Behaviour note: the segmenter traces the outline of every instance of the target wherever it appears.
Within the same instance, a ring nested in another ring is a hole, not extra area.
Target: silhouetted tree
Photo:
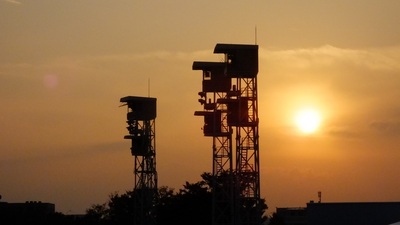
[[[164,224],[167,225],[171,224],[178,225],[185,225],[189,224],[194,225],[207,224],[211,224],[211,212],[212,197],[210,189],[204,181],[193,183],[186,182],[184,186],[183,184],[183,189],[181,189],[176,193],[172,194],[170,190],[168,195],[160,196],[160,200],[157,209],[157,224],[160,225]]]
[[[284,219],[275,212],[270,219],[270,221],[269,225],[285,225]]]
[[[233,197],[235,202],[240,204],[234,209],[239,211],[241,215],[241,219],[248,218],[259,218],[261,223],[265,222],[268,219],[265,213],[268,208],[265,199],[243,198],[240,196],[244,189],[246,184],[242,182],[239,177],[238,173],[232,173],[224,172],[218,176],[214,176],[209,173],[203,173],[201,176],[211,189],[211,191],[214,191],[226,193],[233,193]],[[230,201],[228,201],[224,204],[226,204]],[[247,221],[241,221],[245,223]]]
[[[107,224],[119,225],[132,224],[133,214],[133,191],[128,191],[124,194],[120,195],[117,193],[111,194],[107,203],[101,204],[94,204],[90,208],[86,210],[85,220],[86,224],[92,224],[109,225]]]
[[[185,225],[189,224],[194,225],[212,224],[212,191],[215,183],[220,188],[227,188],[222,183],[227,178],[215,178],[209,173],[201,174],[202,180],[194,183],[186,182],[183,187],[176,192],[170,188],[165,186],[158,188],[158,199],[155,203],[155,216],[158,225]],[[128,191],[123,195],[115,194],[110,195],[107,203],[92,205],[87,211],[85,217],[86,224],[92,224],[109,225],[107,224],[119,225],[132,224],[133,212],[134,192]],[[249,213],[256,213],[264,220],[263,214],[267,208],[264,199],[260,199],[261,203],[261,209],[250,208]],[[253,203],[246,206],[253,207]]]

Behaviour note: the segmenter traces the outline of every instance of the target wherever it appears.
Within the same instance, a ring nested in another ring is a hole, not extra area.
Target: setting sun
[[[308,134],[313,133],[318,129],[321,122],[321,118],[319,112],[315,110],[311,109],[305,109],[298,112],[295,117],[295,122],[299,130],[303,133]]]

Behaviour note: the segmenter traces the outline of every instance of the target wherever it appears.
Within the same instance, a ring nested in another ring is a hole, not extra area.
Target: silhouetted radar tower
[[[258,45],[226,44],[217,44],[213,53],[223,53],[225,56],[225,75],[232,79],[232,93],[228,99],[221,99],[217,102],[227,104],[228,112],[228,125],[235,128],[236,166],[236,189],[238,196],[236,203],[236,212],[238,224],[245,225],[261,225],[260,173],[259,156],[259,133],[258,104],[257,85],[258,63]]]
[[[157,196],[157,182],[156,159],[155,136],[156,101],[156,98],[151,98],[131,96],[120,98],[120,102],[127,106],[127,121],[129,134],[124,136],[125,139],[131,139],[131,152],[134,158],[134,186],[133,193],[134,205],[134,225],[151,225],[155,224],[154,211],[154,207]]]
[[[199,102],[203,105],[204,110],[195,112],[195,116],[204,116],[204,124],[203,129],[204,135],[213,138],[213,144],[212,148],[213,156],[212,166],[213,182],[213,204],[212,208],[214,225],[228,225],[233,224],[234,218],[234,194],[233,175],[232,146],[232,131],[227,122],[228,114],[227,108],[225,104],[219,104],[217,100],[226,98],[231,86],[231,79],[225,76],[225,63],[211,62],[194,62],[192,70],[203,70],[202,91],[199,93],[200,97]]]
[[[257,83],[258,65],[258,45],[228,44],[217,44],[213,53],[222,53],[226,56],[224,62],[193,62],[193,70],[203,70],[202,90],[199,101],[204,107],[204,111],[196,111],[195,115],[204,117],[204,135],[213,137],[213,173],[214,177],[213,198],[213,225],[225,225],[229,224],[242,225],[261,225],[261,212],[260,185],[258,109]],[[235,135],[235,156],[232,156],[232,135]]]

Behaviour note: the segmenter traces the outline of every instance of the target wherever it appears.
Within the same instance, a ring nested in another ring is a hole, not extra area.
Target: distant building
[[[400,221],[400,202],[365,202],[361,203],[307,203],[307,210],[308,224],[311,225],[382,225],[387,225],[398,222]]]
[[[55,204],[29,201],[24,203],[16,203],[0,202],[0,224],[36,224],[44,222],[52,215],[55,213]]]
[[[387,225],[400,224],[400,202],[360,202],[338,203],[319,203],[309,202],[306,207],[290,208],[277,208],[276,215],[285,225]]]

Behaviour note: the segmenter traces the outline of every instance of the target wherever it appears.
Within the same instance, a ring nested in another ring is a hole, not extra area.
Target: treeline
[[[212,224],[212,189],[213,177],[208,173],[201,174],[202,180],[194,183],[185,182],[183,188],[176,191],[173,189],[165,186],[158,189],[158,197],[155,203],[154,217],[157,225],[199,225]],[[124,194],[112,193],[106,203],[99,204],[95,204],[86,210],[85,215],[78,217],[58,213],[49,216],[46,220],[36,224],[79,225],[133,225],[133,214],[134,208],[133,204],[135,195],[133,191],[128,191]],[[267,206],[264,199],[260,199],[261,203],[261,208],[257,215],[260,216],[260,220],[264,221],[268,218],[264,216]]]

